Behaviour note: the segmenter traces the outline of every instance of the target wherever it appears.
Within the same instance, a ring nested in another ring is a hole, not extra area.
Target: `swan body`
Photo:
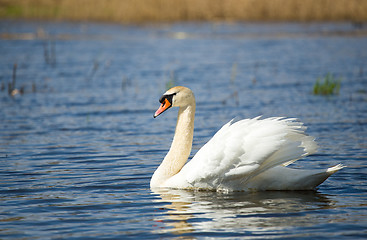
[[[269,118],[263,119],[259,117],[251,119],[245,119],[235,122],[231,121],[223,126],[197,153],[185,166],[191,150],[193,137],[195,108],[195,96],[189,88],[179,86],[170,89],[160,99],[161,105],[154,115],[156,117],[171,107],[179,107],[176,129],[171,147],[161,164],[154,173],[151,179],[150,185],[152,189],[162,187],[184,189],[228,191],[265,190],[308,190],[313,189],[323,182],[332,174],[344,167],[340,164],[325,170],[307,170],[290,168],[287,166],[299,159],[316,152],[317,146],[314,138],[305,134],[306,127],[300,122],[295,119],[283,118]]]

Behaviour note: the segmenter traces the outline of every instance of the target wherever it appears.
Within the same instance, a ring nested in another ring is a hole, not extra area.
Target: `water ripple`
[[[311,24],[264,24],[236,23],[219,25],[203,24],[177,24],[161,26],[124,26],[101,24],[53,23],[0,21],[0,29],[11,29],[14,35],[7,35],[1,30],[0,90],[0,239],[88,239],[109,238],[113,239],[202,238],[300,238],[304,239],[333,238],[364,239],[366,234],[366,166],[367,147],[366,74],[367,50],[365,29],[359,32],[349,23]],[[197,102],[193,156],[222,125],[234,118],[254,117],[259,115],[296,117],[305,122],[309,134],[316,137],[320,147],[318,153],[294,164],[297,168],[323,168],[340,163],[348,166],[330,178],[315,191],[292,192],[238,193],[196,192],[175,190],[150,191],[149,186],[150,177],[168,150],[175,130],[177,110],[172,109],[157,119],[152,118],[160,97],[170,83],[188,86],[194,90]],[[343,79],[339,95],[326,97],[312,95],[314,81],[329,72]],[[8,96],[7,89],[15,62],[18,66],[16,88],[24,88],[24,95]],[[34,34],[38,28],[54,33],[53,38],[21,40],[20,30]],[[52,65],[44,61],[48,43],[54,44],[56,63]],[[182,31],[187,38],[178,40],[175,36]],[[62,38],[68,30],[72,32],[68,38]],[[107,36],[101,37],[95,35],[101,31]]]

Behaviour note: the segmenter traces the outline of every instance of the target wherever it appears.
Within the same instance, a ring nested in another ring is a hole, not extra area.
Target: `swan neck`
[[[155,172],[151,180],[151,187],[158,187],[162,185],[167,179],[177,174],[182,168],[186,162],[190,154],[192,146],[194,126],[195,102],[193,104],[182,107],[179,108],[175,134],[169,151],[164,159],[161,164]]]
[[[194,124],[195,104],[190,106],[182,107],[179,109],[176,127],[175,133],[171,147],[169,152],[172,152],[179,155],[183,159],[185,155],[185,163],[188,158],[191,151],[193,138]]]

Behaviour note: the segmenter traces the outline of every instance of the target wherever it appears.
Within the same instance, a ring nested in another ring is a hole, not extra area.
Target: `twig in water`
[[[230,80],[232,85],[234,85],[236,79],[237,73],[237,63],[233,63],[231,72],[231,76]]]
[[[15,88],[16,82],[16,76],[17,66],[16,62],[13,66],[12,83],[11,81],[8,85],[8,94],[12,96],[13,96],[19,93],[19,90]]]
[[[175,86],[176,85],[177,85],[176,81],[177,79],[173,70],[170,72],[170,76],[167,82],[166,83],[166,90],[167,90]]]
[[[55,43],[49,36],[48,38],[46,41],[45,40],[43,45],[44,49],[44,55],[45,63],[54,67],[56,66],[56,58]]]
[[[98,60],[96,60],[98,59],[94,60],[93,67],[90,74],[89,75],[86,79],[86,80],[90,80],[92,79],[99,68],[99,64],[100,65]]]
[[[122,80],[122,86],[121,84],[122,88],[122,91],[125,91],[127,87],[131,85],[131,79],[125,76],[124,76]]]
[[[43,45],[44,49],[44,59],[46,64],[50,64],[50,59],[48,49],[48,42],[46,41],[45,40]]]
[[[51,47],[50,52],[51,50],[50,56],[51,60],[51,64],[54,68],[56,65],[56,55],[55,46],[55,42],[53,41],[50,42]]]

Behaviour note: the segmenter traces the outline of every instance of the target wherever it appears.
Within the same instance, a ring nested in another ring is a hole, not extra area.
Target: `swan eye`
[[[160,103],[164,103],[165,98],[166,99],[168,100],[171,105],[172,103],[172,99],[174,95],[175,97],[176,93],[172,93],[174,94],[164,95],[163,94],[159,100]]]

